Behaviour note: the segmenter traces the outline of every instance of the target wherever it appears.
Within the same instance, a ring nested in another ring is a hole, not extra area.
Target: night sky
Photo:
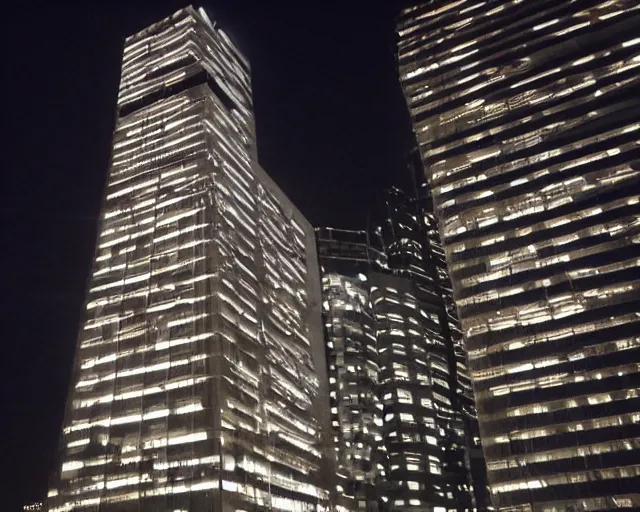
[[[128,2],[116,1],[73,3],[64,0],[41,5],[35,2],[2,9],[3,152],[0,211],[2,222],[2,339],[3,344],[1,406],[3,476],[0,509],[7,512],[20,510],[23,503],[44,498],[55,456],[88,274],[94,249],[100,202],[106,178],[113,129],[123,38],[187,5],[184,1]],[[213,20],[219,21],[251,62],[259,159],[264,168],[315,226],[363,227],[378,190],[403,181],[410,125],[397,80],[394,56],[394,21],[403,1],[270,2],[266,0],[210,0],[201,2]]]

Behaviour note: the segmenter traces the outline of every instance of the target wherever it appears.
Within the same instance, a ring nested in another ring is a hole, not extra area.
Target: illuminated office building
[[[316,232],[319,259],[322,277],[323,312],[329,381],[329,394],[333,437],[339,480],[339,490],[344,508],[362,510],[378,510],[380,496],[380,485],[384,480],[384,455],[381,431],[382,427],[382,406],[378,397],[379,369],[374,316],[370,306],[370,279],[374,266],[385,262],[386,256],[370,246],[366,231],[355,231],[319,228]]]
[[[499,510],[514,512],[606,511],[621,508],[640,509],[640,401],[637,384],[640,353],[640,149],[638,144],[640,124],[640,4],[637,0],[531,1],[492,1],[431,1],[405,10],[399,21],[398,61],[400,76],[433,200],[468,353],[493,501]]]
[[[112,155],[97,244],[61,441],[61,461],[49,493],[49,511],[207,511],[274,510],[296,512],[324,510],[328,505],[329,462],[323,433],[329,422],[320,309],[320,291],[314,233],[310,225],[253,159],[255,142],[248,64],[222,30],[201,11],[188,7],[126,39]]]
[[[488,510],[483,456],[478,447],[477,425],[472,391],[445,263],[430,205],[422,187],[422,196],[407,196],[396,188],[385,194],[382,224],[373,233],[326,229],[316,230],[323,285],[323,307],[335,446],[344,494],[355,499],[359,510],[370,510],[377,506],[385,510],[427,510],[431,512]],[[480,470],[476,476],[472,469],[479,463]]]
[[[388,257],[389,272],[373,282],[372,299],[376,321],[380,367],[381,396],[384,407],[383,430],[389,462],[390,504],[392,510],[420,507],[434,510],[473,510],[474,506],[470,462],[472,440],[469,436],[469,423],[475,420],[472,390],[460,341],[460,331],[454,309],[448,309],[450,286],[446,269],[426,195],[407,196],[398,189],[392,189],[384,195],[385,221],[375,230]]]
[[[488,486],[485,460],[481,444],[474,392],[469,373],[463,339],[454,299],[450,275],[439,235],[437,223],[433,211],[433,202],[430,189],[425,181],[424,170],[417,147],[410,152],[409,168],[414,184],[414,197],[400,199],[399,208],[404,202],[404,207],[399,209],[405,212],[406,225],[414,225],[413,234],[407,230],[408,235],[422,251],[423,268],[427,269],[430,280],[424,283],[441,297],[446,321],[443,325],[444,334],[447,340],[451,340],[448,345],[452,371],[452,385],[456,391],[453,396],[456,402],[454,407],[463,421],[466,441],[466,454],[473,490],[474,507],[481,512],[492,509]],[[398,232],[402,227],[396,218],[394,230]],[[409,261],[416,260],[414,255]]]

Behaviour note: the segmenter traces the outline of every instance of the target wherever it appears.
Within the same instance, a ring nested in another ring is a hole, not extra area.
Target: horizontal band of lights
[[[640,4],[634,0],[588,0],[577,2],[502,0],[491,2],[462,0],[430,2],[405,10],[399,22],[399,73],[434,203],[466,343],[494,504],[506,512],[595,511],[640,507],[638,461],[640,457],[640,400],[638,396],[640,295],[640,97],[637,90],[640,83]]]
[[[191,512],[221,510],[220,503],[231,503],[240,511],[260,507],[289,512],[322,511],[328,506],[328,487],[319,473],[326,463],[317,403],[325,362],[314,360],[314,346],[323,342],[308,320],[319,314],[319,289],[314,285],[317,266],[312,228],[253,160],[254,134],[248,66],[227,37],[200,12],[189,7],[127,39],[118,104],[119,111],[96,251],[76,357],[76,368],[63,429],[60,466],[49,494],[49,511],[94,510],[187,510]]]

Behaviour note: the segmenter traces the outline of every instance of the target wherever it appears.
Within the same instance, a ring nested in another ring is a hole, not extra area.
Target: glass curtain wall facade
[[[313,228],[252,158],[256,151],[248,64],[227,36],[200,11],[189,7],[126,39],[113,148],[96,249],[61,440],[61,460],[49,493],[49,511],[227,511],[268,509],[295,512],[323,510],[328,505],[327,458],[323,428],[328,426],[326,378],[320,308],[320,286]]]
[[[384,222],[373,233],[326,229],[316,230],[323,285],[323,306],[335,447],[343,477],[340,491],[356,500],[358,509],[370,509],[376,505],[383,510],[423,510],[432,512],[483,510],[488,510],[483,458],[479,450],[473,395],[444,259],[432,213],[428,212],[428,197],[406,196],[397,188],[386,193],[382,215]],[[482,471],[472,473],[472,458]]]
[[[640,508],[640,400],[638,393],[640,294],[640,156],[638,138],[640,126],[640,5],[637,0],[533,1],[492,1],[460,0],[427,2],[405,10],[399,21],[398,61],[400,77],[429,184],[467,348],[494,505],[501,510],[515,512],[607,511],[622,508]]]
[[[355,231],[319,228],[316,232],[319,259],[322,276],[323,311],[329,382],[329,390],[334,448],[336,453],[339,481],[338,493],[342,497],[340,507],[370,511],[379,509],[380,486],[385,476],[385,459],[382,432],[382,406],[378,397],[379,369],[374,315],[370,305],[370,279],[374,266],[385,264],[386,256],[370,247],[368,235],[365,231]]]
[[[475,418],[472,387],[467,373],[465,355],[460,343],[460,331],[454,308],[450,311],[450,283],[427,200],[429,196],[407,195],[397,189],[390,189],[384,198],[385,221],[375,230],[389,260],[389,274],[378,279],[376,290],[372,294],[377,324],[381,372],[381,390],[384,407],[384,431],[390,467],[390,501],[394,509],[430,505],[451,510],[470,510],[476,507],[473,490],[474,483],[481,489],[487,486],[480,474],[477,482],[472,482],[470,459],[473,440],[469,429]],[[415,471],[422,471],[425,477],[415,478]],[[479,508],[486,510],[488,504],[482,503]]]
[[[409,156],[409,168],[414,182],[415,190],[414,198],[406,200],[412,214],[422,221],[422,225],[414,221],[418,235],[416,241],[422,249],[423,266],[429,271],[432,289],[441,296],[445,311],[447,336],[451,339],[449,356],[455,363],[455,370],[452,376],[456,391],[455,398],[457,402],[455,408],[461,416],[465,427],[467,465],[470,469],[475,509],[485,511],[492,509],[487,477],[487,470],[481,443],[475,400],[460,323],[456,309],[448,266],[440,238],[430,189],[425,180],[425,175],[418,148],[414,147]]]

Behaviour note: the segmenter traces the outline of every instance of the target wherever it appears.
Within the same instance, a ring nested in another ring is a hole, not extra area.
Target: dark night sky
[[[123,38],[184,6],[186,2],[165,0],[145,3],[134,0],[70,4],[64,0],[41,5],[35,2],[2,10],[3,161],[0,209],[2,222],[2,336],[3,350],[1,405],[3,476],[1,481],[2,511],[20,510],[23,503],[44,497],[55,454],[86,283],[95,241],[98,211],[106,177],[115,110]],[[408,148],[409,121],[396,78],[394,55],[394,21],[403,1],[270,2],[266,0],[203,0],[211,18],[219,21],[251,61],[260,163],[315,226],[364,227],[367,211],[374,201],[377,190],[403,180],[404,154]]]

